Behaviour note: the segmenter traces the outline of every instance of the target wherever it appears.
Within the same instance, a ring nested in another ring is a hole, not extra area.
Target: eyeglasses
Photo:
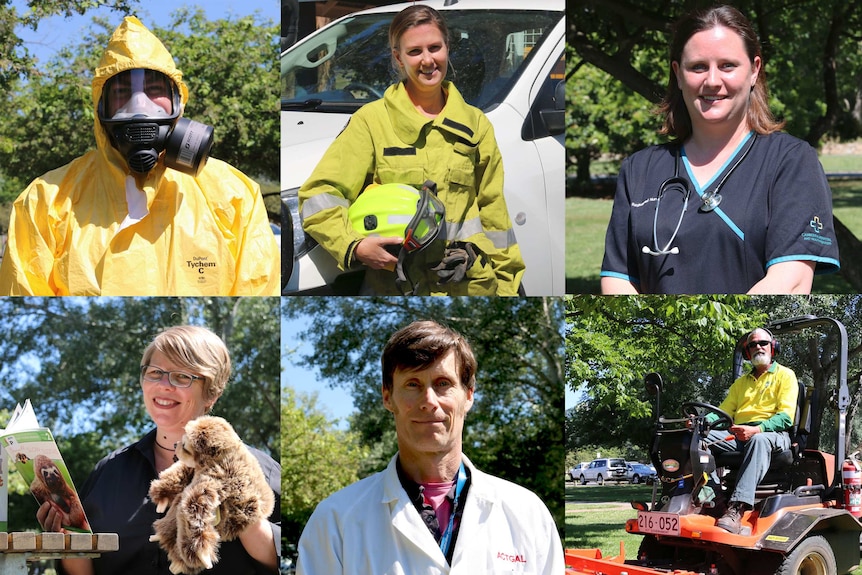
[[[767,347],[772,343],[768,340],[759,340],[755,341],[752,341],[747,344],[747,348],[750,349],[754,349],[757,347]]]
[[[167,371],[157,367],[148,365],[141,365],[141,380],[156,383],[162,381],[167,374],[169,383],[175,387],[180,388],[187,388],[191,386],[195,380],[203,380],[205,377],[193,375],[179,371]]]

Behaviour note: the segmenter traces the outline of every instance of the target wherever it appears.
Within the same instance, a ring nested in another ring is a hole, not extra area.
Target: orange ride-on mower
[[[662,378],[653,372],[644,378],[648,390],[656,399],[657,421],[650,456],[660,477],[653,487],[652,503],[632,502],[638,517],[627,521],[626,532],[643,535],[636,560],[625,561],[622,544],[619,557],[603,558],[598,550],[566,550],[567,574],[644,575],[671,573],[678,575],[789,575],[830,575],[848,573],[860,564],[860,541],[862,506],[858,504],[859,488],[854,479],[845,480],[845,437],[848,405],[847,368],[848,340],[845,327],[838,320],[808,316],[774,322],[768,326],[775,337],[805,329],[836,331],[839,338],[837,386],[830,398],[836,413],[835,455],[805,448],[816,396],[801,384],[795,421],[791,433],[791,449],[773,456],[769,471],[757,487],[755,507],[743,513],[742,530],[736,535],[716,526],[716,520],[724,513],[725,495],[731,492],[742,454],[734,452],[714,456],[705,438],[711,429],[726,429],[731,423],[730,416],[714,406],[696,401],[683,404],[681,417],[667,418],[659,415]],[[742,371],[741,344],[736,349],[734,376]]]

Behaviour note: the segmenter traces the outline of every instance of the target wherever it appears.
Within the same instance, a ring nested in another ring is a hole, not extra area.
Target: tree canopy
[[[399,328],[416,319],[433,319],[460,331],[471,343],[479,365],[473,408],[467,416],[464,434],[464,452],[479,468],[534,490],[546,503],[561,527],[563,523],[562,472],[564,457],[562,442],[563,388],[563,301],[551,298],[323,298],[284,298],[281,309],[284,318],[311,317],[310,328],[294,335],[295,341],[305,341],[313,350],[297,360],[319,374],[322,383],[347,390],[351,395],[357,412],[350,420],[350,431],[356,434],[367,454],[358,470],[360,478],[382,469],[397,450],[393,420],[382,404],[379,358],[387,338]]]
[[[289,385],[284,385],[282,390],[281,432],[282,492],[282,538],[287,544],[284,554],[293,555],[303,528],[319,502],[336,491],[358,480],[361,461],[367,454],[361,446],[355,433],[338,430],[318,402],[316,394],[308,395],[294,391]]]

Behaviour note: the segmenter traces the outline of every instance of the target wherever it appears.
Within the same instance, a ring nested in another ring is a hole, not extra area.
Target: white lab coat
[[[401,485],[396,472],[396,455],[385,470],[342,489],[319,504],[306,525],[299,542],[298,575],[490,575],[495,574],[563,575],[564,569],[562,545],[554,522],[544,503],[532,492],[515,484],[478,471],[464,455],[462,460],[470,469],[472,478],[465,505],[451,567]]]

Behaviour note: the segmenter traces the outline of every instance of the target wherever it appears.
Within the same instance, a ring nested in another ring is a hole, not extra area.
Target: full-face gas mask
[[[155,166],[163,150],[165,166],[195,176],[204,166],[213,143],[213,127],[180,117],[182,106],[179,91],[171,79],[161,72],[147,69],[131,69],[111,77],[106,83],[98,107],[99,118],[109,135],[113,144],[124,157],[132,172],[147,173]]]

